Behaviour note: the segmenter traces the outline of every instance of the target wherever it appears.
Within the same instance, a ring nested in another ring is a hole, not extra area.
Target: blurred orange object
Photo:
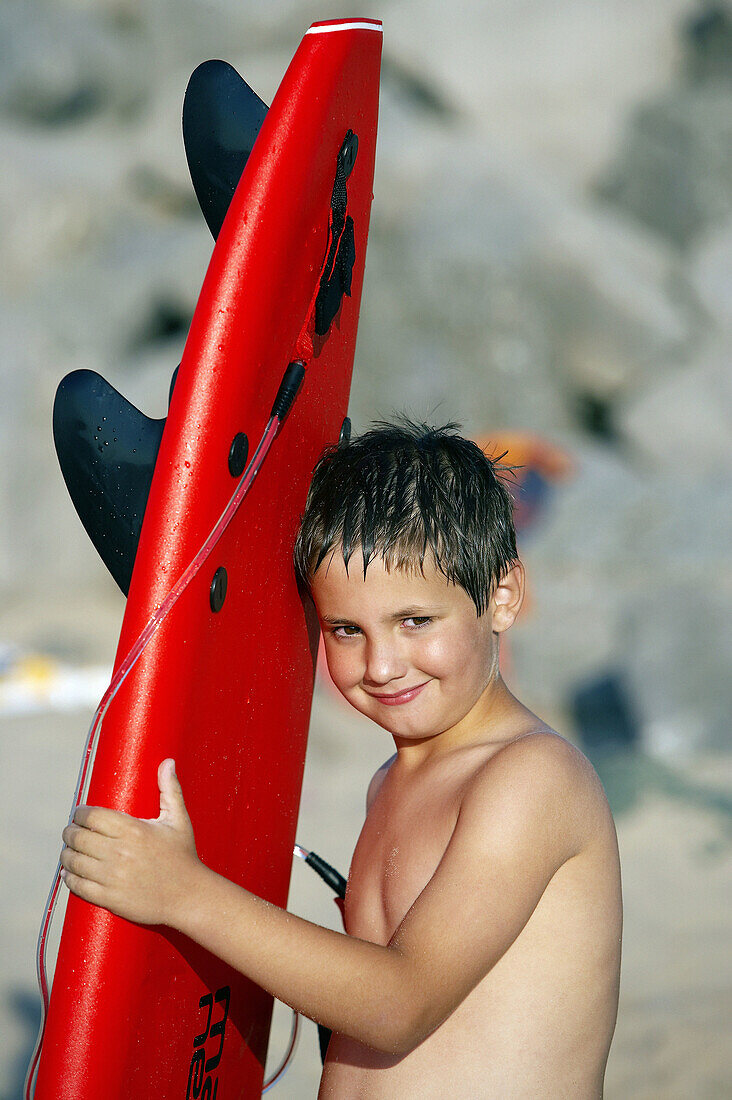
[[[515,476],[507,475],[506,480],[515,502],[514,518],[517,534],[521,534],[532,526],[541,515],[548,500],[554,483],[568,478],[574,474],[576,467],[574,461],[565,451],[538,435],[522,431],[500,430],[488,435],[481,435],[475,441],[492,460],[516,467]]]
[[[500,430],[488,435],[481,435],[475,441],[489,458],[504,465],[518,467],[512,474],[506,474],[504,479],[514,500],[514,520],[517,538],[531,530],[543,515],[552,495],[554,484],[573,476],[577,465],[565,451],[538,435],[523,431]],[[508,673],[511,659],[506,639],[501,650],[501,671]],[[528,583],[522,612],[525,616],[532,609]]]

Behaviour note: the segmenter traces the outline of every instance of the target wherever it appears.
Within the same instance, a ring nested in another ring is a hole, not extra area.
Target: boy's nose
[[[401,678],[406,672],[406,661],[398,646],[391,642],[369,642],[366,648],[366,665],[364,673],[364,682],[382,686],[395,679]]]

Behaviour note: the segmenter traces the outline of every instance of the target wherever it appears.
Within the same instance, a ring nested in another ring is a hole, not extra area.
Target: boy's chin
[[[345,702],[354,710],[396,738],[408,741],[422,741],[438,735],[443,729],[432,722],[427,726],[415,715],[406,714],[407,709],[415,704],[405,704],[404,708],[400,707],[377,707],[365,701],[357,695],[353,696],[346,692],[338,689]]]
[[[389,714],[382,716],[377,716],[371,713],[362,711],[367,718],[394,737],[404,741],[423,741],[439,735],[440,730],[431,726],[427,727],[415,720],[410,720],[405,717]]]

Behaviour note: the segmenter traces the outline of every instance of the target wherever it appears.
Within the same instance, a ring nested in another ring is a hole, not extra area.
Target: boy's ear
[[[507,630],[517,618],[523,602],[525,590],[525,575],[524,568],[521,562],[516,562],[505,573],[496,587],[491,600],[493,607],[492,630],[498,633]]]

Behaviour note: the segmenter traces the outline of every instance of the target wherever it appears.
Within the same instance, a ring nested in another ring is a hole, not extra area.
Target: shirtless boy
[[[295,554],[297,572],[315,600],[332,679],[349,703],[392,734],[397,753],[378,770],[368,789],[367,816],[351,865],[345,907],[346,936],[293,916],[218,876],[198,860],[192,830],[172,761],[160,765],[161,815],[145,822],[110,810],[82,806],[64,833],[66,884],[79,896],[140,924],[168,924],[202,944],[283,1001],[333,1031],[318,1096],[340,1100],[453,1100],[587,1100],[599,1098],[617,1013],[622,917],[619,858],[613,820],[599,779],[585,756],[513,697],[499,673],[499,642],[521,610],[525,573],[516,553],[511,501],[499,468],[451,427],[433,429],[405,422],[375,429],[326,453],[315,471]]]

